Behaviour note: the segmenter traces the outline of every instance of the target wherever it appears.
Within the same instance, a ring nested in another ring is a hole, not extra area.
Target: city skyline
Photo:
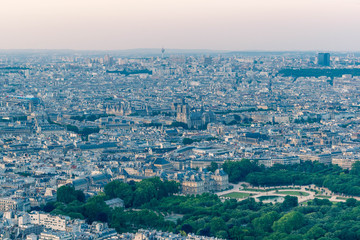
[[[118,1],[108,0],[104,2],[79,0],[75,2],[67,0],[61,2],[38,0],[29,2],[21,0],[15,1],[6,1],[0,11],[0,30],[5,33],[0,41],[0,49],[63,49],[86,50],[119,50],[143,48],[159,48],[163,46],[168,49],[201,49],[243,51],[359,51],[358,42],[360,38],[360,34],[352,27],[360,23],[360,18],[356,14],[360,9],[360,4],[355,0],[308,1],[261,0],[251,1],[227,1],[226,3],[215,0],[207,1],[190,1],[172,2],[160,0],[148,2],[143,0],[137,1]]]
[[[0,181],[0,239],[53,240],[91,239],[96,240],[235,240],[239,239],[268,240],[339,240],[360,239],[360,46],[360,32],[354,27],[360,24],[360,0],[184,0],[180,1],[162,0],[3,0],[0,4]]]

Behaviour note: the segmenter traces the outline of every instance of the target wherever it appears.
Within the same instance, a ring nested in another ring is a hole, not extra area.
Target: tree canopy
[[[306,161],[299,164],[289,165],[284,165],[276,164],[272,167],[269,168],[259,167],[255,161],[251,161],[243,158],[241,161],[226,161],[223,165],[223,169],[229,176],[229,182],[236,183],[240,181],[245,181],[255,186],[270,186],[293,185],[305,185],[314,184],[320,187],[325,187],[336,193],[340,193],[353,196],[360,196],[360,162],[355,162],[353,167],[350,173],[336,165],[327,165],[317,162]]]
[[[77,194],[73,188],[65,186],[58,189],[58,202],[48,204],[42,208],[53,214],[60,214],[69,216],[73,218],[82,218],[88,222],[97,221],[107,222],[109,226],[115,228],[119,233],[135,231],[140,228],[148,228],[185,234],[194,233],[199,235],[216,237],[226,239],[269,239],[291,239],[308,240],[317,239],[344,240],[360,238],[360,203],[354,199],[349,199],[345,202],[332,203],[327,199],[315,199],[304,204],[299,205],[296,197],[287,196],[283,203],[271,204],[256,202],[252,197],[239,202],[233,199],[223,201],[216,195],[208,193],[194,196],[173,195],[179,190],[179,184],[169,181],[162,181],[158,178],[150,178],[137,183],[125,183],[118,181],[111,182],[105,186],[104,193],[89,198],[85,203],[76,199]],[[127,199],[127,209],[119,208],[111,209],[104,201],[117,197]],[[318,166],[308,166],[301,169],[310,172],[316,172],[320,171]],[[174,213],[178,217],[172,221]]]

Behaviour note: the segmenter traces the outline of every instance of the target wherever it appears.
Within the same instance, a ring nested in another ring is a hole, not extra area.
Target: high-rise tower
[[[330,53],[318,53],[318,62],[317,60],[318,65],[323,66],[330,66]]]

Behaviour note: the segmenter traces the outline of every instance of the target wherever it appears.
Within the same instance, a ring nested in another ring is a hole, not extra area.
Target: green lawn
[[[238,198],[245,198],[250,196],[253,194],[248,193],[236,192],[232,192],[224,195],[220,195],[223,197]]]
[[[311,191],[315,193],[316,194],[320,194],[320,191],[313,189],[311,189],[305,188],[305,190]]]
[[[268,191],[273,190],[299,190],[302,188],[296,187],[274,187],[269,189],[268,190]]]
[[[315,198],[323,198],[330,199],[331,197],[332,196],[320,195],[316,195]]]
[[[336,197],[336,199],[343,200],[347,200],[349,198],[341,197]]]
[[[268,190],[259,189],[247,188],[243,188],[245,189],[241,189],[241,191],[245,191],[260,192],[265,192]]]
[[[299,191],[279,191],[275,193],[288,195],[299,196],[309,196],[310,194],[305,192]]]

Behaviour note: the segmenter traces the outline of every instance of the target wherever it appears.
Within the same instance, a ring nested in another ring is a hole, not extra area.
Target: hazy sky
[[[175,0],[0,0],[0,49],[107,49],[158,48],[206,49],[229,50],[293,50],[360,51],[360,0]]]

